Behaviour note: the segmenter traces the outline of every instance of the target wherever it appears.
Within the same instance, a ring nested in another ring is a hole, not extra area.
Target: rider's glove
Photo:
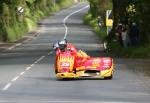
[[[56,50],[58,47],[59,49],[59,47],[58,43],[54,43],[53,45],[53,49]]]

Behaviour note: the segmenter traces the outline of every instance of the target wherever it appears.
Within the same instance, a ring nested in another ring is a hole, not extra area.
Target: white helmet
[[[68,40],[65,39],[61,40],[58,42],[59,48],[62,52],[63,51],[66,49],[67,45],[67,41]]]

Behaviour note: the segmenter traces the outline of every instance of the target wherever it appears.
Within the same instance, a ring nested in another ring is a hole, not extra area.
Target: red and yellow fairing
[[[88,56],[87,54],[82,51],[78,51],[77,53],[76,49],[70,46],[70,49],[68,51],[62,52],[58,49],[57,48],[56,55],[56,61],[55,65],[56,75],[57,78],[71,78],[84,77],[95,76],[100,78],[111,77],[113,74],[113,59],[109,57],[96,57],[98,58]],[[88,73],[87,71],[97,72],[95,74],[93,73]],[[75,69],[75,73],[74,71]]]
[[[65,72],[71,72],[73,70],[74,62],[74,57],[70,57],[70,56],[63,57],[59,56],[57,60],[57,68],[58,72],[61,72],[61,70],[66,68],[68,70]]]
[[[69,51],[68,53],[64,53],[63,55],[63,53],[58,55],[56,61],[57,59],[56,64],[56,68],[54,69],[57,69],[56,77],[59,78],[75,78],[78,76],[74,73],[73,72],[74,66],[75,56],[73,56]]]
[[[78,77],[79,76],[82,76],[87,77],[85,76],[89,76],[91,75],[84,72],[87,70],[92,70],[90,71],[96,70],[94,71],[99,71],[99,73],[95,76],[103,78],[112,76],[113,72],[113,62],[112,58],[106,57],[108,58],[104,57],[100,57],[98,58],[90,58],[85,62],[81,64],[81,65],[76,68],[77,72]]]

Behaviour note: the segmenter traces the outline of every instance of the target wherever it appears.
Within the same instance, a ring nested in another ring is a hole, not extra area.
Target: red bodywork
[[[66,52],[61,52],[58,47],[58,49],[56,51],[56,55],[55,70],[56,74],[58,73],[62,73],[62,78],[66,78],[67,76],[68,75],[64,76],[63,77],[63,73],[72,73],[76,74],[77,77],[88,76],[90,75],[84,75],[84,73],[88,73],[93,75],[95,72],[96,76],[99,72],[100,73],[102,74],[98,76],[105,75],[103,76],[104,78],[106,74],[106,78],[107,77],[112,76],[113,66],[113,62],[112,58],[108,57],[98,57],[94,58],[96,57],[84,58],[78,58],[76,55],[76,51],[78,51],[74,48],[73,47],[74,51],[70,50],[64,51]],[[107,72],[107,70],[109,72],[109,76]],[[68,78],[70,76],[69,74]],[[106,70],[106,73],[105,72]]]

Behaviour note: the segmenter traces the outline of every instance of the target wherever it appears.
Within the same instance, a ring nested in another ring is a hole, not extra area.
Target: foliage
[[[150,57],[149,54],[150,46],[149,48],[150,40],[150,34],[149,36],[150,28],[150,24],[147,22],[150,22],[150,11],[149,7],[150,5],[150,1],[144,0],[113,0],[113,4],[114,20],[114,25],[113,29],[115,29],[116,26],[119,22],[130,25],[130,22],[134,22],[139,26],[140,32],[140,40],[141,46],[136,47],[132,47],[126,48],[128,49],[118,46],[117,46],[120,52],[119,53],[115,52],[115,53],[124,55],[128,53],[128,55],[132,56],[133,57]],[[117,50],[117,49],[112,42],[111,44],[113,44],[109,47],[111,47],[113,51]],[[112,35],[116,34],[114,33],[116,32],[112,32]]]
[[[106,9],[111,9],[111,3],[113,7],[114,21],[113,29],[112,35],[115,35],[115,30],[114,30],[118,23],[120,23],[120,22],[125,24],[129,24],[131,22],[136,22],[140,28],[140,35],[141,41],[142,43],[146,43],[150,42],[150,34],[149,36],[150,28],[150,24],[146,22],[150,22],[150,10],[149,5],[150,7],[150,1],[148,0],[88,0],[90,3],[90,11],[92,15],[92,17],[95,17],[99,15],[102,16],[103,20],[105,20],[105,13]]]
[[[66,7],[74,3],[74,1],[72,0],[55,0],[57,2],[54,2],[54,0],[4,0],[0,0],[0,41],[5,42],[11,42],[15,41],[19,39],[28,31],[32,30],[36,25],[38,21],[39,20],[43,17],[49,15],[50,12],[54,12],[54,11],[58,10],[63,7]],[[18,11],[18,8],[21,7],[24,9],[24,12],[22,13]]]
[[[110,0],[88,0],[90,3],[90,11],[89,11],[92,15],[93,18],[95,18],[99,16],[101,16],[102,20],[105,21],[105,16],[106,18],[105,13],[107,9],[112,9],[112,2],[111,4]]]
[[[114,27],[116,26],[118,22],[123,22],[121,23],[129,24],[131,22],[136,22],[140,28],[140,34],[141,42],[144,43],[148,43],[150,41],[150,37],[149,33],[150,31],[149,27],[150,29],[150,24],[146,22],[150,22],[150,17],[149,12],[150,14],[150,7],[149,9],[150,3],[150,1],[144,0],[113,0],[113,4],[114,4],[113,8],[114,12],[114,18],[115,22]]]
[[[104,24],[105,24],[106,17],[105,13],[106,15],[106,10],[108,10],[112,9],[112,2],[109,0],[88,0],[90,4],[90,7],[89,14],[85,16],[85,22],[89,22],[89,23],[94,29],[94,30],[98,35],[99,36],[100,36],[103,41],[105,39],[107,35],[106,36],[107,32],[106,34],[106,28]],[[100,17],[102,25],[100,29],[98,26],[98,22],[97,24],[98,21],[98,17]],[[88,21],[87,18],[90,18]]]
[[[150,30],[150,23],[147,22],[150,22],[150,7],[150,1],[148,0],[88,0],[90,4],[90,9],[89,11],[91,15],[91,18],[88,20],[90,21],[94,19],[96,20],[95,18],[100,15],[105,23],[105,13],[106,9],[111,9],[111,5],[112,6],[113,12],[113,28],[109,35],[110,35],[110,38],[108,39],[109,45],[110,49],[111,47],[112,52],[117,53],[115,54],[124,56],[122,55],[133,57],[150,57],[150,52],[149,54],[150,48],[150,34],[149,36]],[[141,45],[137,47],[132,47],[124,48],[120,46],[118,42],[114,42],[113,40],[114,40],[116,30],[115,30],[118,23],[128,24],[128,26],[131,22],[135,22],[139,26],[140,30],[140,41]],[[95,29],[94,25],[93,27],[95,31],[99,31]],[[102,30],[98,32],[100,33]],[[87,18],[88,16],[84,17]],[[86,18],[85,20],[87,21]],[[106,6],[107,5],[109,6]]]
[[[102,26],[101,28],[98,27],[97,22],[97,18],[92,18],[92,14],[90,13],[89,13],[85,15],[84,19],[84,23],[91,25],[96,33],[97,35],[98,33],[98,35],[101,39],[103,42],[107,36],[106,29],[107,28]]]
[[[131,47],[125,48],[119,45],[121,44],[117,43],[119,42],[111,41],[111,45],[110,43],[109,46],[111,48],[108,48],[112,51],[110,52],[117,55],[115,56],[121,57],[119,56],[124,57],[129,57],[132,58],[130,57],[135,58],[150,58],[150,52],[149,54],[150,48],[150,46],[148,45],[136,47]]]

